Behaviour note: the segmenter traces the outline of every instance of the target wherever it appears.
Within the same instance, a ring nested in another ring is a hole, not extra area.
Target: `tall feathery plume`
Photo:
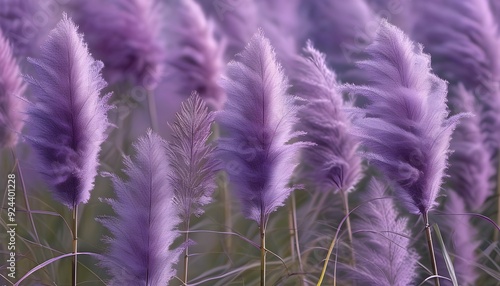
[[[433,68],[439,76],[447,80],[452,84],[463,83],[466,89],[474,93],[480,106],[479,114],[481,122],[481,129],[485,137],[485,142],[493,157],[500,146],[500,53],[498,49],[500,42],[497,26],[487,0],[467,1],[441,0],[434,1],[414,1],[414,25],[412,29],[412,37],[417,41],[423,44],[426,52],[433,56]]]
[[[469,118],[465,118],[455,130],[451,143],[450,149],[452,150],[449,160],[450,164],[449,171],[450,176],[447,180],[450,185],[450,188],[457,192],[463,199],[469,210],[479,210],[483,205],[486,200],[492,193],[493,186],[490,181],[494,173],[494,170],[490,162],[488,150],[484,147],[484,136],[481,132],[480,127],[480,119],[478,114]],[[450,100],[452,111],[459,112],[476,113],[476,106],[473,95],[461,84],[456,87],[452,91],[454,95]]]
[[[455,274],[460,285],[469,286],[477,285],[475,282],[479,276],[475,265],[478,259],[475,253],[481,243],[477,239],[477,232],[470,221],[470,217],[463,214],[467,213],[465,202],[462,198],[453,192],[449,192],[446,200],[444,203],[444,212],[439,219],[439,223],[442,234],[447,250],[452,258]],[[449,277],[449,273],[444,260],[442,253],[438,252],[437,257],[438,267],[442,276]],[[443,279],[440,280],[443,285],[452,285],[451,281]]]
[[[172,171],[170,178],[170,183],[175,194],[174,201],[185,224],[185,240],[186,244],[185,261],[184,283],[188,284],[188,249],[190,218],[192,214],[199,216],[204,212],[203,206],[209,203],[212,199],[212,194],[216,187],[215,181],[215,177],[219,167],[219,162],[215,157],[216,146],[207,142],[211,134],[211,126],[214,120],[214,113],[209,111],[207,106],[201,97],[194,93],[182,104],[181,110],[176,115],[176,119],[171,126],[172,132],[172,137],[167,147],[167,152]]]
[[[269,42],[260,31],[252,39],[244,51],[237,56],[237,60],[229,63],[227,70],[227,78],[223,78],[223,84],[228,96],[228,100],[223,110],[218,116],[217,120],[221,128],[221,138],[219,142],[220,156],[225,162],[225,169],[229,175],[230,187],[239,195],[245,216],[257,222],[260,228],[261,242],[261,285],[265,284],[265,231],[267,222],[271,213],[284,204],[285,199],[289,196],[293,189],[288,183],[297,164],[300,150],[305,143],[300,142],[288,143],[299,134],[292,132],[293,127],[297,122],[297,109],[293,104],[295,97],[286,94],[287,81],[281,67],[275,60],[275,55]]]
[[[218,82],[222,73],[223,66],[224,48],[214,39],[214,23],[207,21],[200,6],[193,0],[176,0],[169,4],[169,16],[173,23],[167,30],[169,46],[166,69],[166,76],[169,83],[169,87],[173,93],[189,96],[192,91],[196,91],[202,98],[214,108],[219,109],[223,106],[225,99],[225,95]]]
[[[153,90],[160,80],[163,74],[166,55],[166,47],[164,33],[164,5],[162,1],[152,0],[89,0],[85,1],[73,1],[68,4],[72,12],[73,17],[83,33],[93,55],[105,63],[104,76],[110,84],[118,82],[129,82],[134,85],[143,87],[147,90]]]
[[[326,54],[328,66],[336,71],[338,78],[343,82],[358,83],[365,82],[365,76],[355,67],[355,63],[359,58],[362,51],[372,40],[379,22],[364,0],[353,0],[349,1],[337,0],[313,0],[311,1],[303,1],[300,10],[304,19],[304,24],[302,30],[302,37],[301,41],[311,40],[316,48],[320,51]]]
[[[386,186],[373,178],[363,196],[364,203],[357,212],[358,218],[353,221],[353,230],[356,235],[353,246],[357,263],[355,267],[348,267],[346,277],[352,279],[359,285],[390,286],[413,285],[417,272],[418,254],[410,247],[411,233],[407,227],[408,219],[400,217],[391,197],[386,197]]]
[[[302,165],[298,176],[300,181],[308,182],[318,190],[325,192],[340,192],[343,198],[344,206],[347,217],[346,222],[350,241],[352,244],[352,233],[349,215],[348,194],[361,177],[361,161],[357,150],[359,145],[357,139],[349,133],[351,122],[343,108],[349,104],[344,102],[342,95],[337,88],[336,75],[325,65],[325,56],[313,48],[309,41],[307,46],[304,50],[306,57],[298,57],[294,65],[295,69],[292,78],[292,84],[297,95],[307,101],[305,105],[298,113],[300,121],[296,128],[307,133],[302,137],[304,141],[311,142],[315,144],[305,148],[302,153]]]
[[[73,210],[73,253],[77,251],[77,205],[88,202],[97,171],[100,146],[106,137],[105,132],[108,126],[107,113],[110,107],[106,103],[108,97],[100,98],[100,92],[106,85],[100,74],[103,64],[93,59],[89,53],[82,37],[73,22],[64,15],[62,19],[41,47],[40,58],[27,60],[32,64],[32,76],[26,77],[26,81],[30,84],[35,102],[29,106],[28,111],[29,118],[27,122],[30,132],[27,139],[31,144],[39,160],[37,165],[38,171],[42,174],[57,200]],[[75,256],[73,278],[73,284],[76,284],[76,254]]]
[[[170,168],[168,159],[165,153],[165,142],[156,134],[148,132],[147,136],[140,138],[134,145],[136,154],[133,158],[125,157],[125,173],[128,178],[124,180],[112,175],[116,199],[106,199],[116,213],[116,217],[101,218],[101,223],[111,231],[112,237],[106,239],[108,246],[108,250],[101,264],[108,269],[112,277],[109,285],[166,285],[175,274],[174,266],[177,262],[183,248],[170,249],[174,241],[180,235],[176,229],[179,222],[178,212],[173,200],[174,193],[169,181]]]
[[[431,259],[435,260],[431,240],[430,227],[428,221],[428,212],[434,207],[436,198],[442,182],[446,166],[451,135],[459,117],[455,116],[447,119],[448,111],[446,104],[447,84],[430,72],[430,57],[422,52],[422,47],[414,45],[402,31],[383,20],[373,43],[366,48],[368,60],[358,62],[360,69],[371,76],[372,82],[367,86],[346,86],[346,91],[364,97],[368,102],[363,108],[358,110],[358,118],[354,121],[355,127],[354,131],[368,151],[366,156],[374,166],[378,167],[392,183],[396,193],[409,212],[423,216]],[[434,261],[433,266],[434,274],[438,274]],[[434,281],[439,284],[438,278]]]
[[[19,67],[13,56],[12,50],[9,42],[4,36],[0,28],[0,148],[13,148],[17,143],[19,135],[24,125],[25,116],[24,115],[25,104],[21,98],[25,90],[25,85],[23,81]]]

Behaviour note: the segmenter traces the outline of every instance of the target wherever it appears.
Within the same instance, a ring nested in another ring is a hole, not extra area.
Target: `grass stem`
[[[265,286],[266,282],[266,252],[265,235],[265,231],[266,225],[264,213],[262,207],[261,210],[261,214],[259,230],[260,230],[260,239],[261,265],[261,279],[260,284],[261,286]]]
[[[350,247],[351,257],[350,265],[354,267],[355,265],[355,260],[353,246],[353,239],[351,223],[350,218],[350,213],[348,199],[348,193],[343,191],[344,190],[340,190],[341,195],[343,200],[344,208],[346,216],[346,225],[348,233],[348,237],[349,241],[348,243]]]
[[[435,256],[434,247],[432,242],[432,238],[430,226],[428,219],[428,214],[424,212],[423,217],[423,218],[425,226],[425,230],[427,242],[431,264],[433,272],[433,274],[437,276],[438,275],[437,265]],[[439,278],[437,277],[435,279],[435,286],[440,286]]]
[[[185,226],[186,233],[185,234],[185,246],[184,265],[184,272],[183,277],[184,285],[188,285],[188,274],[189,254],[189,249],[188,245],[189,241],[189,233],[190,221],[189,217],[186,221]]]
[[[74,255],[72,261],[72,285],[75,286],[77,285],[77,269],[78,261],[77,257],[78,241],[78,235],[77,231],[78,227],[78,205],[75,205],[73,209],[72,215],[73,227],[72,231],[73,235],[73,253]]]

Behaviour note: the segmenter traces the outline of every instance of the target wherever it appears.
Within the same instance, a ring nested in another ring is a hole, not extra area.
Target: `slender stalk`
[[[74,255],[72,261],[72,285],[75,286],[77,285],[77,269],[78,261],[77,257],[78,239],[77,228],[78,230],[78,223],[77,219],[78,215],[78,205],[75,205],[73,209],[72,219],[73,223],[72,225],[73,227],[72,231],[73,233],[73,253]]]
[[[349,213],[350,213],[349,209],[348,198],[348,194],[342,190],[340,190],[341,195],[343,200],[346,217],[346,223],[348,234],[349,241],[349,245],[351,249],[351,260],[350,262],[351,266],[355,266],[355,260],[353,246],[353,238],[351,224]]]
[[[150,119],[151,127],[153,131],[158,132],[158,128],[157,117],[158,119],[157,112],[155,102],[154,95],[152,91],[147,91],[147,99],[149,114]]]
[[[333,251],[333,249],[336,243],[336,236],[335,236],[331,243],[329,248],[327,254],[320,277],[318,281],[317,286],[323,285],[322,284],[323,280],[325,276],[329,260]]]
[[[265,283],[266,275],[266,255],[265,234],[265,227],[266,229],[265,223],[265,219],[264,215],[263,208],[261,208],[261,214],[259,230],[260,230],[260,239],[261,245],[260,243],[261,257],[261,280],[260,284],[261,286],[265,286],[266,282]]]
[[[293,222],[293,207],[292,202],[289,206],[288,217],[289,232],[290,246],[290,250],[292,262],[295,263],[296,258],[295,247],[295,239],[294,241],[295,234],[295,230]]]
[[[184,285],[188,285],[188,273],[189,253],[189,247],[188,249],[189,236],[190,218],[188,217],[185,224],[185,231],[186,229],[185,236],[185,246],[184,265],[184,275],[183,277]]]
[[[298,234],[297,220],[296,207],[295,193],[294,192],[291,194],[292,208],[292,217],[294,233],[295,244],[297,253],[297,256],[299,264],[299,269],[301,273],[304,273],[302,261],[301,253]],[[305,285],[304,276],[301,276],[301,285]]]
[[[499,226],[500,224],[500,154],[497,154],[498,167],[497,170],[497,219],[496,221]],[[499,233],[500,232],[496,231],[494,233],[494,240],[492,241],[498,241],[499,237]],[[500,149],[498,149],[497,152],[500,153]]]
[[[428,215],[426,212],[424,215],[423,213],[423,218],[425,226],[425,230],[428,248],[433,272],[433,274],[437,276],[438,275],[437,265],[435,257],[434,247],[433,247],[431,231],[428,219]],[[440,286],[439,278],[437,277],[435,279],[435,286]]]

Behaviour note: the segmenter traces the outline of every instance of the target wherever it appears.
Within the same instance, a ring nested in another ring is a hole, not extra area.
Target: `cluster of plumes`
[[[174,193],[169,181],[170,168],[168,159],[165,153],[165,142],[157,135],[150,132],[144,137],[140,138],[134,146],[136,154],[133,159],[125,158],[125,173],[128,178],[124,180],[112,175],[116,198],[106,200],[112,207],[117,217],[106,217],[101,219],[102,224],[111,231],[112,237],[107,238],[108,249],[101,263],[108,270],[112,277],[109,285],[166,285],[175,274],[174,266],[177,262],[183,248],[169,249],[179,234],[176,228],[179,222],[178,212],[173,200]]]
[[[218,170],[219,162],[215,157],[215,153],[216,149],[215,145],[208,142],[209,138],[212,134],[211,130],[211,126],[214,120],[214,113],[209,111],[207,106],[201,97],[194,93],[182,105],[181,109],[176,115],[176,119],[171,126],[172,131],[171,138],[167,147],[167,152],[172,172],[170,178],[170,182],[175,194],[174,200],[178,207],[182,217],[186,222],[193,213],[198,216],[204,212],[202,207],[210,202],[212,198],[212,194],[216,187],[215,182],[215,176]]]
[[[225,99],[225,93],[218,83],[222,74],[223,66],[224,49],[221,44],[217,42],[214,36],[214,23],[207,20],[200,6],[193,0],[176,0],[169,4],[169,17],[172,21],[167,30],[168,46],[168,54],[166,62],[166,79],[169,83],[169,92],[186,96],[190,95],[192,91],[196,91],[201,97],[215,109],[220,109],[224,103]]]
[[[58,200],[65,205],[71,208],[88,200],[93,187],[98,165],[98,158],[101,143],[105,140],[108,123],[106,115],[110,107],[107,104],[107,97],[100,98],[100,92],[106,85],[100,74],[103,64],[91,57],[82,38],[73,22],[64,15],[63,19],[51,33],[40,49],[40,58],[30,60],[33,76],[26,77],[26,81],[31,85],[34,101],[28,108],[28,117],[29,134],[27,138],[31,144],[39,160],[37,166],[38,170],[43,176]]]
[[[477,210],[481,209],[487,198],[491,195],[493,186],[490,181],[494,173],[494,170],[490,162],[490,158],[488,150],[484,146],[484,137],[480,129],[480,118],[476,115],[462,120],[455,130],[451,143],[450,148],[452,152],[449,159],[450,166],[449,173],[454,174],[447,179],[451,189],[457,192],[463,199],[469,209],[473,210]],[[459,112],[476,113],[477,108],[475,104],[473,95],[462,85],[458,85],[452,92],[454,95],[450,101],[451,109],[455,112]]]
[[[361,178],[361,161],[357,153],[358,145],[357,139],[348,132],[351,127],[350,119],[343,108],[348,107],[349,103],[345,102],[338,88],[335,75],[326,65],[324,55],[314,49],[310,42],[304,50],[305,57],[298,57],[294,64],[295,69],[292,77],[292,83],[296,95],[306,101],[305,106],[298,111],[299,120],[298,129],[306,133],[300,138],[304,141],[315,143],[303,149],[300,175],[301,181],[309,181],[317,190],[334,192],[339,191],[349,192]]]
[[[364,202],[358,211],[358,218],[353,221],[353,232],[355,236],[353,243],[353,248],[355,255],[356,267],[348,267],[346,277],[353,280],[359,285],[389,286],[412,285],[417,273],[417,265],[419,258],[415,251],[411,248],[411,232],[407,229],[408,219],[400,217],[391,197],[386,196],[387,187],[373,178],[363,195]]]
[[[424,45],[426,52],[431,54],[433,58],[433,67],[437,74],[453,84],[462,83],[466,89],[475,94],[480,109],[478,115],[481,121],[481,128],[487,146],[493,156],[499,147],[500,137],[500,54],[498,49],[500,42],[497,26],[492,14],[488,0],[466,1],[443,0],[431,1],[414,1],[414,23],[411,34],[414,39]]]
[[[228,100],[224,108],[218,116],[217,120],[221,129],[221,137],[219,141],[220,155],[224,162],[224,167],[229,177],[230,187],[236,191],[242,203],[243,211],[247,218],[252,219],[261,224],[266,223],[270,214],[282,205],[293,189],[288,183],[295,167],[298,163],[299,152],[304,143],[300,142],[290,143],[298,134],[293,132],[293,127],[297,122],[297,108],[294,104],[295,98],[290,95],[286,94],[287,80],[280,66],[276,61],[274,52],[268,40],[263,35],[261,31],[254,35],[244,51],[238,55],[236,60],[228,64],[227,75],[223,80],[222,84],[228,94]]]
[[[13,55],[12,48],[9,42],[4,36],[0,28],[0,148],[12,148],[17,144],[19,136],[24,125],[24,119],[25,106],[24,101],[20,98],[23,96],[25,89],[25,85],[23,81],[19,67]]]
[[[379,22],[377,18],[367,5],[364,0],[353,0],[349,1],[335,0],[313,0],[311,1],[302,1],[300,12],[305,24],[302,28],[301,42],[305,43],[308,39],[312,41],[315,47],[320,51],[326,54],[328,66],[333,68],[340,80],[344,82],[357,83],[363,82],[365,76],[356,68],[355,63],[359,59],[367,45],[372,41]]]
[[[166,43],[164,33],[164,26],[165,8],[162,1],[150,0],[77,0],[68,4],[74,19],[84,34],[93,55],[105,63],[104,76],[110,84],[121,82],[129,82],[134,85],[150,90],[154,89],[163,76],[164,68],[164,62],[166,58]]]
[[[447,161],[449,144],[454,127],[458,119],[457,115],[447,120],[448,112],[446,104],[447,87],[445,82],[431,73],[430,57],[422,53],[422,47],[414,45],[403,32],[383,20],[374,41],[366,48],[368,59],[357,63],[363,72],[371,75],[371,82],[365,86],[345,86],[346,91],[364,97],[369,102],[362,108],[356,111],[356,115],[354,132],[368,151],[366,155],[370,162],[381,170],[393,185],[396,194],[411,213],[425,214],[433,207],[442,182]]]
[[[475,264],[477,260],[476,251],[479,247],[480,243],[477,239],[477,232],[470,221],[470,217],[467,213],[465,201],[460,196],[450,191],[447,196],[444,206],[444,213],[438,217],[438,223],[448,252],[453,262],[454,269],[459,285],[470,286],[477,285],[475,282],[479,275]],[[450,277],[442,252],[438,251],[437,256],[438,271],[441,276]],[[450,280],[440,279],[441,285],[447,286],[452,284]],[[438,250],[442,248],[437,247]]]

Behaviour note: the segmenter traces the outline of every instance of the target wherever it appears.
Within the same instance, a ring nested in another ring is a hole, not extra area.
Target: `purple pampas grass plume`
[[[359,83],[364,81],[365,76],[355,67],[355,63],[359,58],[362,51],[373,39],[376,29],[379,23],[378,19],[363,0],[353,0],[349,1],[337,0],[303,0],[300,9],[304,23],[301,39],[302,44],[311,39],[316,48],[320,51],[326,54],[328,66],[336,71],[338,78],[343,82]]]
[[[98,165],[98,156],[101,144],[106,138],[105,132],[108,125],[106,114],[110,107],[106,103],[108,97],[100,98],[100,92],[106,85],[100,74],[102,63],[93,59],[89,53],[81,35],[77,31],[76,25],[64,15],[63,19],[49,35],[48,39],[41,47],[40,57],[36,59],[28,59],[32,66],[32,76],[25,77],[33,92],[34,103],[29,106],[28,113],[28,122],[30,133],[27,138],[40,159],[38,168],[58,200],[69,208],[73,208],[79,204],[87,202],[93,187]]]
[[[393,185],[395,193],[411,213],[421,214],[424,222],[428,248],[434,274],[438,275],[428,217],[428,213],[433,207],[442,182],[446,166],[451,135],[460,115],[447,119],[449,113],[446,104],[447,86],[445,82],[432,74],[430,66],[430,57],[422,52],[422,47],[414,45],[402,31],[383,20],[373,43],[366,48],[368,59],[357,63],[364,74],[371,75],[371,83],[366,86],[346,86],[346,91],[360,95],[369,102],[358,111],[358,117],[354,122],[355,128],[353,132],[357,135],[368,152],[366,156],[372,164],[380,169]],[[439,286],[439,281],[435,278],[435,285]]]
[[[17,143],[19,135],[24,125],[25,116],[24,115],[25,104],[21,98],[25,90],[25,85],[23,81],[19,67],[13,56],[12,50],[8,40],[4,36],[0,28],[0,148],[13,148]]]
[[[175,193],[174,199],[179,209],[181,216],[184,220],[188,220],[193,213],[197,216],[201,215],[204,211],[202,207],[210,202],[212,194],[216,187],[215,182],[215,176],[218,169],[218,161],[215,157],[215,145],[208,143],[208,138],[212,135],[211,126],[214,120],[214,113],[209,111],[203,99],[194,92],[182,105],[181,109],[176,115],[176,121],[170,126],[172,130],[171,139],[167,147],[167,152],[172,171],[170,181]]]
[[[169,26],[168,31],[169,50],[166,67],[166,76],[173,93],[189,96],[192,91],[196,91],[203,99],[213,107],[217,109],[221,108],[225,100],[225,95],[222,88],[218,85],[224,64],[223,65],[224,48],[214,39],[214,27],[213,22],[208,22],[199,5],[193,0],[175,0],[170,5],[169,14],[173,24]]]
[[[303,143],[286,144],[300,134],[292,132],[292,127],[297,121],[297,108],[293,105],[294,97],[286,94],[287,80],[280,66],[275,60],[275,55],[268,40],[259,31],[252,39],[244,51],[237,56],[237,60],[228,64],[227,77],[223,79],[223,85],[228,95],[228,100],[223,111],[219,114],[217,120],[220,125],[222,136],[219,142],[220,153],[225,162],[231,185],[239,194],[247,218],[260,222],[267,221],[269,215],[281,205],[293,189],[286,186],[298,161],[298,155]]]
[[[238,55],[236,60],[230,63],[227,68],[227,75],[222,84],[228,96],[228,100],[217,119],[221,129],[221,138],[219,142],[220,155],[225,164],[225,169],[229,177],[230,188],[236,191],[241,201],[244,214],[247,218],[254,220],[259,224],[261,259],[261,285],[265,285],[266,261],[265,235],[266,225],[271,213],[284,204],[285,200],[294,189],[289,184],[293,171],[297,165],[300,149],[306,144],[302,142],[289,143],[301,133],[294,133],[292,129],[297,122],[297,107],[293,104],[295,97],[286,94],[287,80],[280,65],[275,61],[276,57],[268,40],[259,31],[251,40],[244,51]]]
[[[357,110],[359,116],[354,120],[355,128],[354,132],[369,152],[366,156],[372,164],[379,168],[392,183],[398,196],[410,212],[416,214],[426,214],[434,205],[445,172],[449,144],[454,127],[458,119],[457,115],[447,120],[448,112],[446,104],[447,87],[445,82],[431,73],[429,56],[422,53],[421,47],[413,44],[402,31],[383,20],[374,42],[366,50],[369,60],[357,62],[361,70],[371,76],[372,82],[366,86],[345,86],[346,91],[366,98],[369,102],[361,109]]]
[[[178,213],[173,201],[173,191],[168,178],[170,172],[168,159],[165,154],[165,142],[156,134],[148,132],[147,136],[140,138],[134,146],[136,154],[133,159],[125,156],[125,173],[128,179],[124,180],[112,175],[116,198],[106,200],[112,207],[117,217],[101,219],[102,224],[112,232],[112,238],[107,238],[108,248],[105,258],[101,262],[103,266],[107,268],[112,277],[110,285],[166,285],[175,274],[174,266],[177,262],[182,249],[169,249],[179,235],[176,229],[179,222]]]
[[[465,202],[462,198],[453,192],[449,192],[446,200],[444,203],[444,215],[440,216],[438,221],[446,247],[453,261],[453,265],[459,285],[470,286],[477,285],[475,282],[479,276],[475,264],[479,263],[475,253],[481,244],[476,238],[478,234],[471,222],[468,215],[459,215],[467,213]],[[449,273],[443,258],[442,253],[438,252],[437,255],[438,267],[442,276],[449,277]],[[450,280],[441,279],[442,285],[452,285]]]
[[[74,1],[69,4],[74,18],[80,29],[84,34],[90,50],[96,58],[103,61],[105,66],[104,75],[108,83],[129,82],[137,86],[141,86],[149,90],[154,89],[160,80],[164,69],[164,61],[166,57],[166,46],[164,36],[164,5],[162,1],[152,0],[89,0],[85,1]]]
[[[471,116],[473,117],[463,119],[454,132],[450,147],[453,151],[450,156],[449,160],[450,164],[449,171],[450,176],[447,180],[451,188],[461,196],[469,209],[473,210],[477,210],[481,208],[486,200],[492,193],[492,186],[490,179],[494,174],[494,170],[490,162],[489,154],[484,145],[484,137],[480,130],[480,120],[478,116]],[[453,91],[454,97],[450,100],[452,108],[455,112],[462,112],[475,113],[476,109],[473,95],[465,89],[464,85],[459,85]]]
[[[351,124],[347,114],[343,110],[344,103],[341,92],[337,89],[336,75],[325,65],[325,56],[313,48],[310,42],[304,50],[306,57],[301,57],[296,60],[292,84],[298,96],[307,100],[306,104],[298,113],[300,120],[297,129],[307,133],[302,137],[304,141],[316,143],[303,149],[302,154],[303,167],[299,176],[302,181],[310,181],[320,191],[335,191],[350,192],[361,176],[361,161],[357,153],[358,143],[355,137],[348,132]]]
[[[487,0],[467,1],[441,0],[431,1],[414,1],[414,24],[412,30],[412,37],[424,45],[426,53],[432,54],[433,60],[433,68],[439,76],[447,80],[452,84],[463,83],[466,89],[474,93],[480,108],[478,115],[481,120],[481,129],[485,136],[486,144],[493,157],[499,147],[500,137],[500,78],[500,53],[498,48],[500,44],[498,29]]]
[[[367,192],[363,193],[364,204],[360,207],[357,218],[353,222],[353,229],[355,236],[353,244],[356,260],[356,268],[348,267],[347,277],[353,280],[359,285],[389,286],[412,285],[416,276],[417,265],[419,258],[415,251],[410,247],[411,233],[407,227],[408,219],[400,217],[391,198],[386,196],[386,187],[373,178],[368,187]]]

